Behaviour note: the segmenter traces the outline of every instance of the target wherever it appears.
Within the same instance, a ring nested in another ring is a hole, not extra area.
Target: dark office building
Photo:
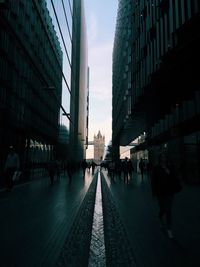
[[[53,153],[53,148],[57,141],[59,126],[59,115],[61,102],[62,86],[62,54],[59,42],[55,31],[45,1],[10,0],[0,4],[0,152],[1,171],[9,146],[13,144],[20,155],[22,169],[28,163],[40,164],[49,160]]]
[[[148,149],[150,157],[154,161],[155,154],[163,148],[168,150],[172,158],[181,169],[185,180],[189,182],[199,182],[200,150],[200,78],[198,65],[200,58],[200,34],[199,30],[200,24],[200,5],[198,0],[183,1],[173,0],[147,1],[141,1],[120,0],[118,11],[113,57],[113,143],[115,147],[126,145],[145,132],[145,142],[132,150],[133,154],[140,150]]]
[[[77,161],[81,161],[85,156],[85,152],[87,147],[88,137],[88,118],[89,84],[89,77],[87,49],[87,43],[86,26],[84,8],[84,0],[75,0],[73,7],[73,26],[72,39],[76,39],[72,46],[72,65],[71,88],[71,98],[70,115],[71,119],[70,128],[70,155],[73,160]]]

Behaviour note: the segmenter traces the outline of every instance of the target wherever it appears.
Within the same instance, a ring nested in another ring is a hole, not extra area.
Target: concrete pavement
[[[63,176],[51,186],[50,181],[46,178],[22,185],[16,186],[12,192],[0,192],[0,267],[60,266],[79,267],[88,266],[89,246],[91,235],[97,179],[97,174],[93,177],[87,170],[84,180],[80,172],[74,175],[71,186],[68,185],[68,178]],[[104,231],[105,239],[106,262],[107,267],[117,266],[138,267],[200,267],[199,251],[200,243],[200,205],[200,187],[184,186],[183,191],[176,195],[173,211],[173,231],[175,236],[175,240],[170,240],[165,233],[160,229],[157,215],[158,211],[157,201],[152,197],[149,181],[147,177],[142,182],[140,174],[135,174],[129,184],[124,184],[122,180],[118,178],[113,181],[107,176],[107,171],[102,171],[102,194]],[[99,262],[94,260],[94,267],[104,267],[105,261]]]
[[[78,173],[73,176],[72,186],[68,186],[68,180],[65,176],[51,186],[49,179],[43,179],[15,187],[12,192],[1,192],[0,197],[0,255],[0,267],[13,267],[54,266],[60,254],[78,211],[85,196],[92,179],[92,177],[87,171],[85,179]]]
[[[184,186],[183,191],[176,195],[173,210],[173,231],[175,236],[174,240],[170,240],[165,233],[165,232],[160,229],[158,217],[158,208],[156,200],[152,197],[150,183],[147,177],[142,182],[140,174],[135,174],[130,184],[124,184],[123,181],[117,178],[113,183],[104,170],[104,175],[114,201],[117,210],[127,232],[127,235],[131,243],[137,265],[135,266],[140,266],[147,267],[151,266],[156,267],[196,267],[200,266],[199,247],[200,249],[200,188],[196,186]]]

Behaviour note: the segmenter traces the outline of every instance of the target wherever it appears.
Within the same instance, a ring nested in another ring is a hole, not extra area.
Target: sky
[[[112,134],[112,54],[114,38],[116,18],[117,12],[118,0],[84,0],[87,30],[88,46],[88,63],[90,70],[90,83],[89,114],[89,141],[93,141],[94,134],[98,134],[99,129],[105,137],[106,145],[111,140]],[[88,158],[91,154],[94,148],[89,146],[87,153]]]

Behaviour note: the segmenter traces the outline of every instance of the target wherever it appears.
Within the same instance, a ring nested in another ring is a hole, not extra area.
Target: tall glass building
[[[84,7],[84,0],[65,1],[55,0],[53,1],[47,1],[50,12],[60,41],[63,53],[63,71],[64,75],[63,82],[63,91],[62,104],[69,117],[61,117],[61,124],[64,124],[69,130],[69,143],[67,149],[69,158],[78,161],[82,160],[85,155],[85,151],[87,147],[88,133],[88,114],[89,92],[89,75],[87,57],[87,41],[85,20]]]
[[[72,51],[72,59],[71,98],[70,114],[71,118],[70,131],[70,152],[71,158],[77,161],[81,161],[85,157],[88,139],[88,124],[89,86],[89,78],[88,59],[88,55],[86,25],[84,7],[84,0],[75,0],[74,5],[73,12],[74,14],[72,38],[76,40],[76,42],[73,42]]]
[[[17,151],[20,155],[21,165],[21,169],[28,169],[42,166],[55,155],[55,149],[58,145],[59,136],[66,136],[68,128],[78,129],[76,143],[80,140],[86,139],[87,105],[87,55],[84,37],[81,30],[84,29],[79,19],[80,12],[82,5],[80,0],[68,1],[32,0],[28,1],[24,0],[16,1],[12,0],[0,2],[0,112],[0,146],[1,150],[0,159],[0,168],[2,171],[9,146],[11,145],[15,146]],[[72,107],[76,108],[79,119],[75,118]],[[66,142],[70,142],[68,137]]]
[[[62,88],[62,53],[59,41],[52,23],[45,1],[31,1],[21,0],[19,1],[12,0],[3,2],[6,4],[0,6],[0,51],[1,55],[0,60],[0,137],[1,157],[0,161],[3,165],[9,146],[14,145],[20,156],[22,168],[26,168],[26,164],[36,165],[49,160],[52,155],[53,147],[57,141],[59,127],[58,126]]]
[[[199,72],[197,67],[200,57],[199,49],[200,41],[200,35],[199,31],[200,21],[200,5],[198,0],[183,1],[173,0],[155,0],[147,1],[139,0],[135,1],[125,0],[120,0],[119,3],[113,57],[113,143],[116,148],[120,145],[127,145],[145,132],[145,140],[139,146],[132,150],[132,154],[140,150],[148,149],[151,159],[155,160],[157,151],[163,148],[167,149],[171,156],[178,166],[184,166],[186,176],[191,176],[193,180],[197,182],[199,175],[200,157],[199,159],[200,136],[199,120],[200,116],[200,85]],[[183,163],[187,160],[187,164]]]

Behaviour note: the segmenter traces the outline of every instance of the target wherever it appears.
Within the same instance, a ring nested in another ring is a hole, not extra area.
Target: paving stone
[[[105,246],[106,248],[106,266],[113,267],[120,266],[127,267],[138,267],[131,245],[129,241],[128,236],[119,214],[117,210],[116,206],[111,194],[104,177],[101,173],[102,189],[103,210],[104,220]]]
[[[66,266],[71,267],[84,267],[88,266],[89,253],[90,249],[91,236],[94,210],[95,198],[97,182],[97,173],[93,179],[93,180],[83,201],[76,217],[73,223],[72,229],[70,231],[60,255],[56,264],[56,266],[62,267]]]
[[[90,249],[89,265],[87,266],[92,267],[105,267],[106,265],[106,260],[104,236],[103,212],[102,207],[102,194],[101,185],[100,174],[99,172],[98,178],[98,182],[97,186],[95,204],[93,221],[92,234]]]

